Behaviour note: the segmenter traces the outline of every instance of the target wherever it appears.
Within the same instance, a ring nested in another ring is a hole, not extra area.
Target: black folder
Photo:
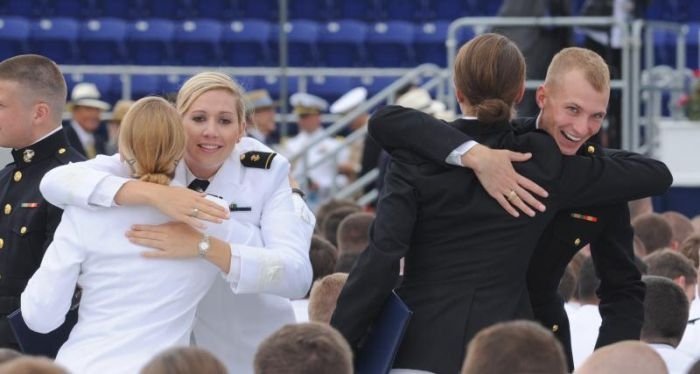
[[[67,340],[72,329],[77,322],[78,318],[78,307],[73,307],[66,315],[64,323],[56,329],[46,334],[39,333],[32,330],[26,325],[21,313],[21,309],[18,309],[7,316],[11,328],[22,352],[29,355],[39,355],[54,358],[60,348]]]
[[[355,369],[357,374],[373,374],[388,373],[391,369],[398,350],[412,314],[412,312],[394,291],[392,291],[382,308],[362,346],[357,353],[355,360]]]

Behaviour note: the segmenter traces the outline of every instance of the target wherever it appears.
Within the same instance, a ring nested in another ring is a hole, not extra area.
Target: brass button
[[[574,241],[574,245],[576,246],[580,245],[581,241],[581,239],[580,238],[576,238]]]
[[[5,204],[4,209],[4,214],[7,215],[11,214],[12,210],[12,206],[8,203],[9,204]]]
[[[557,332],[559,330],[559,326],[557,324],[553,324],[555,325],[552,325],[552,332]]]
[[[1,237],[0,239],[0,248],[1,250],[4,246],[4,241]]]
[[[26,234],[27,230],[27,227],[26,226],[22,226],[20,229],[20,234],[22,235]]]
[[[16,171],[14,174],[13,178],[15,182],[19,182],[22,178],[22,174],[21,171]]]
[[[63,154],[67,151],[66,150],[65,148],[61,148],[58,150],[58,154]]]
[[[589,145],[587,148],[587,152],[590,154],[591,154],[595,153],[595,147],[593,145]]]

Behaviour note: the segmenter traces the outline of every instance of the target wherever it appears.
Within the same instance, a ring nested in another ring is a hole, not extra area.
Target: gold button
[[[0,248],[1,250],[4,246],[4,241],[1,237],[0,239]]]
[[[19,182],[22,178],[22,174],[21,171],[16,171],[14,174],[13,178],[15,182]]]
[[[7,215],[11,214],[12,208],[10,204],[9,203],[4,206],[4,211],[5,215]]]
[[[61,148],[58,150],[58,154],[63,154],[67,151],[66,150],[65,148]]]
[[[27,230],[27,228],[28,227],[24,226],[20,228],[20,234],[22,235],[26,234]]]
[[[577,246],[581,243],[581,239],[580,238],[576,238],[574,241],[574,245]]]
[[[556,324],[555,323],[552,327],[552,331],[555,332],[557,332],[559,330],[559,326]]]
[[[587,152],[590,154],[591,154],[595,153],[595,147],[593,145],[589,145],[587,148]]]

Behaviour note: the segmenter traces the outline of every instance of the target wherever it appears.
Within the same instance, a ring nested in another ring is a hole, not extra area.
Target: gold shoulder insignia
[[[240,159],[243,166],[248,167],[258,168],[265,169],[270,169],[272,161],[277,154],[278,153],[253,151],[249,151],[241,155]]]

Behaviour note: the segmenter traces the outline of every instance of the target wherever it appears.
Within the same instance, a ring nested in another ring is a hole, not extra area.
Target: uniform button
[[[0,248],[1,250],[4,246],[4,241],[1,237],[0,239]]]
[[[555,325],[552,325],[552,332],[557,332],[559,330],[559,326],[557,324],[553,324]]]
[[[21,171],[16,171],[14,174],[13,178],[15,182],[19,182],[22,178],[22,174]]]
[[[578,246],[581,242],[581,239],[580,238],[576,238],[574,241],[574,245]]]
[[[67,151],[66,150],[65,148],[61,148],[58,150],[58,154],[63,154]]]
[[[26,226],[22,226],[20,229],[20,234],[22,235],[26,234],[27,230],[27,227]]]
[[[11,214],[12,210],[12,207],[9,203],[4,206],[4,214],[7,215]]]
[[[591,154],[595,153],[595,147],[593,145],[589,145],[587,148],[587,152],[590,154]]]

